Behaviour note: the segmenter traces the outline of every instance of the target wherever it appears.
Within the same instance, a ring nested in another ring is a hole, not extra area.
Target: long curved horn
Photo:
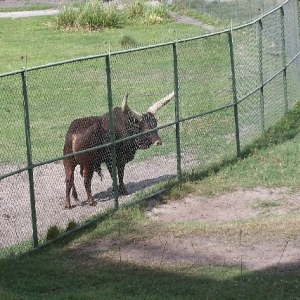
[[[127,101],[128,99],[128,94],[127,92],[124,96],[122,103],[122,104],[121,108],[123,112],[127,110],[131,115],[133,117],[139,121],[143,120],[142,119],[142,114],[139,113],[129,108]]]
[[[169,102],[174,96],[174,91],[172,92],[155,103],[148,109],[148,112],[152,113],[154,115],[157,111],[158,110]]]

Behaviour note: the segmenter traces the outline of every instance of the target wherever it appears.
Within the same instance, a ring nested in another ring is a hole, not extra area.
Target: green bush
[[[147,7],[143,1],[139,0],[135,0],[135,1],[126,6],[125,12],[129,20],[133,20],[142,19],[144,16],[147,9]]]
[[[79,7],[67,6],[57,15],[57,24],[58,28],[66,28],[94,30],[100,30],[104,28],[122,28],[126,23],[139,23],[151,25],[163,22],[169,18],[168,14],[168,10],[166,6],[162,5],[153,6],[147,5],[141,0],[136,0],[128,4],[122,11],[114,4],[104,4],[98,1],[89,1]]]
[[[163,5],[153,5],[155,6],[146,5],[144,1],[140,0],[135,0],[135,1],[126,6],[125,12],[129,21],[152,25],[163,22],[163,21],[168,19],[169,18],[167,6]]]
[[[58,14],[57,19],[57,24],[59,28],[69,28],[95,30],[100,30],[104,28],[121,28],[124,24],[124,20],[123,13],[119,11],[115,5],[105,5],[101,2],[94,1],[90,1],[83,5],[78,8],[71,6],[66,7]]]
[[[56,19],[57,25],[59,28],[63,27],[67,28],[71,28],[75,27],[77,18],[78,18],[78,9],[76,9],[71,5],[69,6],[65,6],[63,10],[57,15]]]

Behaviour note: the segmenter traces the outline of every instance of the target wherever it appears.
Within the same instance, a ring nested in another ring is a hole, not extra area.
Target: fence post
[[[231,29],[228,33],[228,36],[230,52],[231,67],[232,77],[232,84],[234,108],[235,129],[236,135],[236,144],[237,152],[237,156],[239,159],[241,155],[240,144],[239,126],[238,109],[238,103],[236,87],[236,80],[235,69],[234,54],[233,35],[232,31],[232,27],[231,25]]]
[[[32,228],[33,242],[34,248],[38,248],[37,222],[36,214],[35,201],[34,182],[33,175],[32,152],[31,148],[30,127],[29,109],[28,105],[27,82],[27,75],[26,70],[21,71],[22,82],[23,104],[24,120],[24,124],[26,143],[27,159],[27,163],[29,183],[30,200],[31,208]]]
[[[283,79],[284,95],[284,99],[285,113],[287,113],[289,108],[288,105],[287,86],[287,79],[286,81],[287,76],[287,72],[286,55],[286,48],[285,35],[284,16],[284,10],[282,6],[281,5],[280,12],[281,31],[282,49],[282,53],[283,71]]]
[[[177,41],[173,43],[173,49],[174,69],[174,80],[175,100],[175,110],[176,130],[176,139],[177,159],[177,176],[180,181],[182,178],[181,156],[180,137],[180,124],[179,120],[180,118],[179,107],[180,109],[179,102],[179,98],[178,93],[179,89],[178,72],[178,55],[177,51],[178,49],[178,45]]]
[[[236,23],[238,23],[239,19],[238,15],[239,9],[239,5],[238,0],[236,0]]]
[[[113,181],[113,189],[115,204],[115,209],[119,208],[118,196],[119,198],[118,185],[117,179],[116,154],[116,149],[115,138],[114,125],[113,106],[112,93],[111,76],[110,55],[109,53],[106,57],[106,64],[107,86],[107,98],[108,102],[109,118],[110,138],[111,148],[111,173]]]
[[[260,19],[258,23],[259,25],[259,41],[258,45],[259,49],[258,48],[259,54],[259,67],[258,65],[259,70],[260,90],[260,97],[261,115],[261,123],[262,131],[266,130],[265,129],[264,110],[264,89],[263,70],[263,48],[262,33],[263,27],[262,23],[262,19]]]

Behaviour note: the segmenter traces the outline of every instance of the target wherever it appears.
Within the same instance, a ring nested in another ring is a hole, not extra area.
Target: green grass
[[[33,11],[38,10],[53,9],[57,7],[54,5],[42,3],[38,3],[36,4],[32,4],[20,7],[14,7],[4,8],[0,8],[0,12],[6,12],[23,11]]]
[[[102,114],[107,111],[106,96],[106,87],[105,62],[103,58],[98,60],[92,60],[59,66],[51,68],[28,72],[28,95],[30,99],[30,115],[33,145],[33,160],[42,160],[60,155],[65,131],[68,125],[74,118],[86,115]],[[116,102],[118,106],[124,94],[129,89],[130,105],[137,110],[144,111],[155,101],[159,99],[173,89],[173,79],[172,72],[173,68],[172,47],[164,47],[151,49],[141,52],[129,52],[112,58],[114,91]],[[203,96],[210,97],[208,88],[202,91],[200,86],[190,91],[190,86],[195,84],[195,80],[199,80],[197,73],[206,73],[214,66],[218,67],[220,72],[228,66],[228,62],[222,58],[227,51],[226,39],[216,37],[216,50],[211,53],[213,64],[204,62],[199,71],[195,69],[196,63],[199,59],[198,48],[204,55],[212,45],[206,41],[193,43],[186,50],[184,44],[181,51],[185,55],[184,51],[188,51],[189,57],[180,67],[180,72],[184,77],[187,72],[195,79],[187,78],[186,85],[182,85],[182,92],[186,94],[186,99],[182,98],[188,104],[182,112],[182,116],[188,115],[196,110],[200,111],[208,109],[220,101],[211,97],[215,101],[208,104],[204,101],[197,104],[198,108],[193,105],[188,99],[193,98],[201,92]],[[15,129],[23,126],[20,116],[22,107],[21,92],[18,88],[20,78],[16,76],[2,78],[3,82],[7,81],[1,92],[5,99],[15,99],[6,103],[5,116],[13,126],[8,126],[6,138],[15,136],[17,140],[13,139],[14,143],[22,143],[23,135],[22,129],[17,131]],[[41,32],[48,36],[47,43],[48,50],[51,49],[51,41],[60,42],[54,54],[67,53],[61,47],[74,51],[74,48],[65,37],[72,36],[79,46],[91,48],[84,39],[93,42],[93,33],[62,32],[51,28],[47,29],[41,26]],[[2,161],[11,161],[14,154],[16,162],[24,157],[25,145],[22,146],[14,147],[12,151],[5,151],[1,153]],[[173,121],[173,107],[171,105],[160,111],[158,115],[161,125],[165,120]],[[170,148],[162,147],[157,154],[168,153],[173,145],[167,142],[173,138],[173,130],[167,129],[161,132]],[[134,37],[136,32],[141,35],[144,30],[148,30],[149,26],[142,25],[131,27],[130,36]],[[170,33],[171,24],[164,24],[164,32]],[[152,35],[159,35],[159,25],[152,26],[157,32],[152,31]],[[221,83],[213,81],[209,89],[213,89]],[[116,31],[101,32],[101,38]],[[124,31],[119,30],[117,34],[122,38]],[[27,65],[30,66],[30,57],[27,53]],[[58,36],[59,40],[52,38],[52,33]],[[227,97],[222,99],[223,103],[230,101]],[[39,60],[38,53],[35,57],[35,61]],[[121,38],[114,42],[120,43]],[[149,151],[148,157],[154,152]],[[113,42],[109,45],[113,49]],[[109,49],[107,43],[104,48]],[[137,65],[135,61],[142,62]],[[13,129],[14,135],[9,129]],[[43,133],[47,130],[47,136]],[[20,59],[25,65],[25,61]],[[91,99],[96,99],[92,103]]]
[[[33,158],[35,162],[60,156],[66,130],[71,121],[78,117],[90,115],[100,115],[108,110],[106,100],[106,69],[104,57],[96,60],[89,60],[28,72],[28,88]],[[199,34],[203,31],[198,27],[174,23],[158,24],[153,26],[143,25],[133,25],[118,29],[106,29],[100,32],[58,30],[55,26],[55,17],[40,17],[27,19],[0,20],[0,27],[3,33],[0,60],[3,71],[13,70],[12,66],[18,63],[20,68],[25,65],[29,67],[91,54],[102,53],[124,48],[122,41],[129,35],[136,44],[148,44],[152,41],[171,41],[186,35]],[[228,35],[224,34],[178,44],[178,72],[180,84],[180,114],[182,118],[220,108],[233,102],[230,59],[229,54]],[[129,91],[129,103],[134,109],[145,112],[152,103],[171,91],[174,83],[172,46],[165,46],[141,51],[124,53],[111,56],[114,105],[118,106],[125,92]],[[220,161],[225,157],[234,157],[236,152],[235,139],[235,129],[233,107],[181,123],[181,150],[196,162],[202,161],[202,169],[212,162]],[[9,144],[8,148],[0,150],[1,161],[7,163],[24,162],[26,154],[22,114],[22,96],[20,76],[15,76],[1,78],[3,84],[0,91],[1,99],[5,103],[3,117],[6,129],[2,139],[5,144]],[[257,93],[240,104],[239,114],[241,133],[241,142],[242,148],[263,132],[260,119],[259,95]],[[143,159],[155,155],[174,155],[174,126],[160,131],[165,146],[140,152],[135,159]],[[281,79],[269,84],[265,89],[265,97],[266,105],[272,104],[266,114],[266,122],[268,126],[276,121],[282,113],[282,109],[275,112],[274,106],[283,107],[283,100],[279,93],[275,97],[267,92],[281,85]],[[243,53],[237,55],[247,54],[247,65],[252,58],[253,64],[257,64],[257,54],[251,47],[247,48],[244,31],[236,31],[235,39],[243,48]],[[158,112],[159,125],[174,121],[174,106],[170,104]],[[16,29],[13,34],[7,34],[12,26]],[[297,86],[292,86],[288,89],[296,92]],[[269,42],[266,38],[265,43],[266,50]],[[29,34],[34,27],[35,35]],[[295,96],[289,105],[293,106]]]
[[[100,32],[63,30],[56,29],[55,16],[11,19],[0,19],[1,46],[0,61],[0,74],[20,69],[26,66],[26,61],[21,58],[27,56],[27,67],[31,67],[73,58],[78,57],[94,55],[101,53],[106,53],[109,49],[112,51],[124,49],[121,44],[122,37],[128,35],[132,37],[138,45],[147,45],[150,43],[156,43],[168,41],[176,39],[176,34],[180,37],[199,35],[204,32],[201,28],[178,23],[158,24],[153,26],[145,25],[135,25],[127,26],[121,29],[105,29]],[[13,27],[14,29],[13,34],[10,29]]]
[[[189,0],[176,0],[172,2],[177,6],[179,6],[200,12],[211,17],[215,19],[221,19],[223,22],[232,20],[232,21],[240,23],[244,23],[252,19],[259,17],[261,13],[267,12],[269,10],[273,8],[278,4],[280,4],[280,1],[267,0],[261,1],[226,1],[222,2],[218,1]]]

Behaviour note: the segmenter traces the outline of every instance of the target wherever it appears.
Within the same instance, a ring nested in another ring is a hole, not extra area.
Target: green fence
[[[91,219],[115,207],[133,202],[159,192],[169,178],[180,179],[181,174],[203,170],[211,164],[240,155],[240,151],[271,125],[275,124],[282,115],[294,106],[300,95],[300,80],[299,9],[297,0],[289,0],[274,10],[244,26],[208,35],[141,48],[73,60],[0,75],[1,125],[0,174],[0,256],[22,252],[37,247],[45,242],[45,234],[50,226],[56,225],[63,230],[72,219],[82,226]],[[64,210],[65,184],[62,150],[67,129],[72,120],[83,116],[100,115],[110,110],[109,103],[114,107],[119,106],[125,93],[129,92],[129,106],[137,111],[145,112],[153,102],[173,91],[177,92],[174,100],[157,112],[160,137],[165,145],[137,151],[135,159],[126,166],[124,181],[130,195],[119,197],[113,196],[111,177],[103,165],[104,180],[94,175],[92,186],[96,206],[85,205],[86,196],[82,179],[76,169],[75,180],[82,206],[76,206],[69,210]]]
[[[270,10],[283,3],[285,1],[279,0],[170,0],[166,2],[183,6],[200,11],[201,13],[209,15],[213,17],[228,21],[232,20],[233,21],[239,23],[243,23],[258,17]]]

